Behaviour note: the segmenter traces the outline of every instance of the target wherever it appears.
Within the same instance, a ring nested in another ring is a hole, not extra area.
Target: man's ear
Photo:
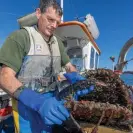
[[[36,15],[37,19],[39,19],[41,15],[41,11],[40,8],[37,8],[36,11]]]

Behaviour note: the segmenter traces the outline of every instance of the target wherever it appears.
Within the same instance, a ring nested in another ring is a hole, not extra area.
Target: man
[[[48,87],[53,81],[53,75],[58,74],[61,70],[61,66],[65,66],[67,72],[72,72],[76,70],[70,62],[69,58],[64,51],[64,48],[62,42],[58,38],[53,35],[53,33],[60,23],[61,22],[62,12],[61,7],[57,4],[55,0],[41,0],[40,3],[39,8],[36,9],[36,16],[38,20],[38,23],[36,27],[25,27],[11,34],[6,40],[0,51],[0,62],[2,66],[0,70],[0,86],[9,94],[13,97],[13,112],[15,124],[16,133],[47,133],[51,132],[51,126],[55,124],[60,125],[69,117],[69,113],[61,101],[57,101],[54,95],[54,90],[49,90]],[[76,78],[82,79],[83,78],[76,74]],[[69,78],[73,75],[68,75]]]

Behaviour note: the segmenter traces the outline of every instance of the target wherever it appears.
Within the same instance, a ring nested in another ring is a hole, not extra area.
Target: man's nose
[[[54,28],[58,28],[56,27],[58,26],[56,21],[55,20],[52,24],[53,29]]]

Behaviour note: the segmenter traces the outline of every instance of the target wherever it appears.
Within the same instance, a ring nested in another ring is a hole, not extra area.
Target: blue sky
[[[115,56],[117,61],[119,54],[120,51],[123,46],[126,42],[126,41],[132,37],[133,37],[133,0],[64,0],[64,21],[69,21],[74,20],[76,16],[80,17],[85,15],[89,13],[94,16],[100,32],[100,36],[99,37],[96,41],[98,45],[102,52],[101,56],[100,57],[100,62],[99,67],[105,67],[110,68],[112,67],[112,63],[109,59],[110,56]],[[6,37],[13,31],[17,29],[18,29],[18,25],[16,19],[26,14],[34,11],[34,10],[38,5],[38,0],[25,0],[21,1],[17,0],[3,0],[5,1],[1,1],[0,8],[0,45],[2,45]],[[133,48],[128,52],[127,57],[127,59],[133,58]],[[130,61],[127,66],[127,70],[133,70],[133,61]]]

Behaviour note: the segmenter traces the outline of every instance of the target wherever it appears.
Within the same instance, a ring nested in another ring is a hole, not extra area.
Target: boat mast
[[[63,0],[60,0],[60,2],[62,10],[63,12]],[[63,23],[63,14],[61,20]]]

